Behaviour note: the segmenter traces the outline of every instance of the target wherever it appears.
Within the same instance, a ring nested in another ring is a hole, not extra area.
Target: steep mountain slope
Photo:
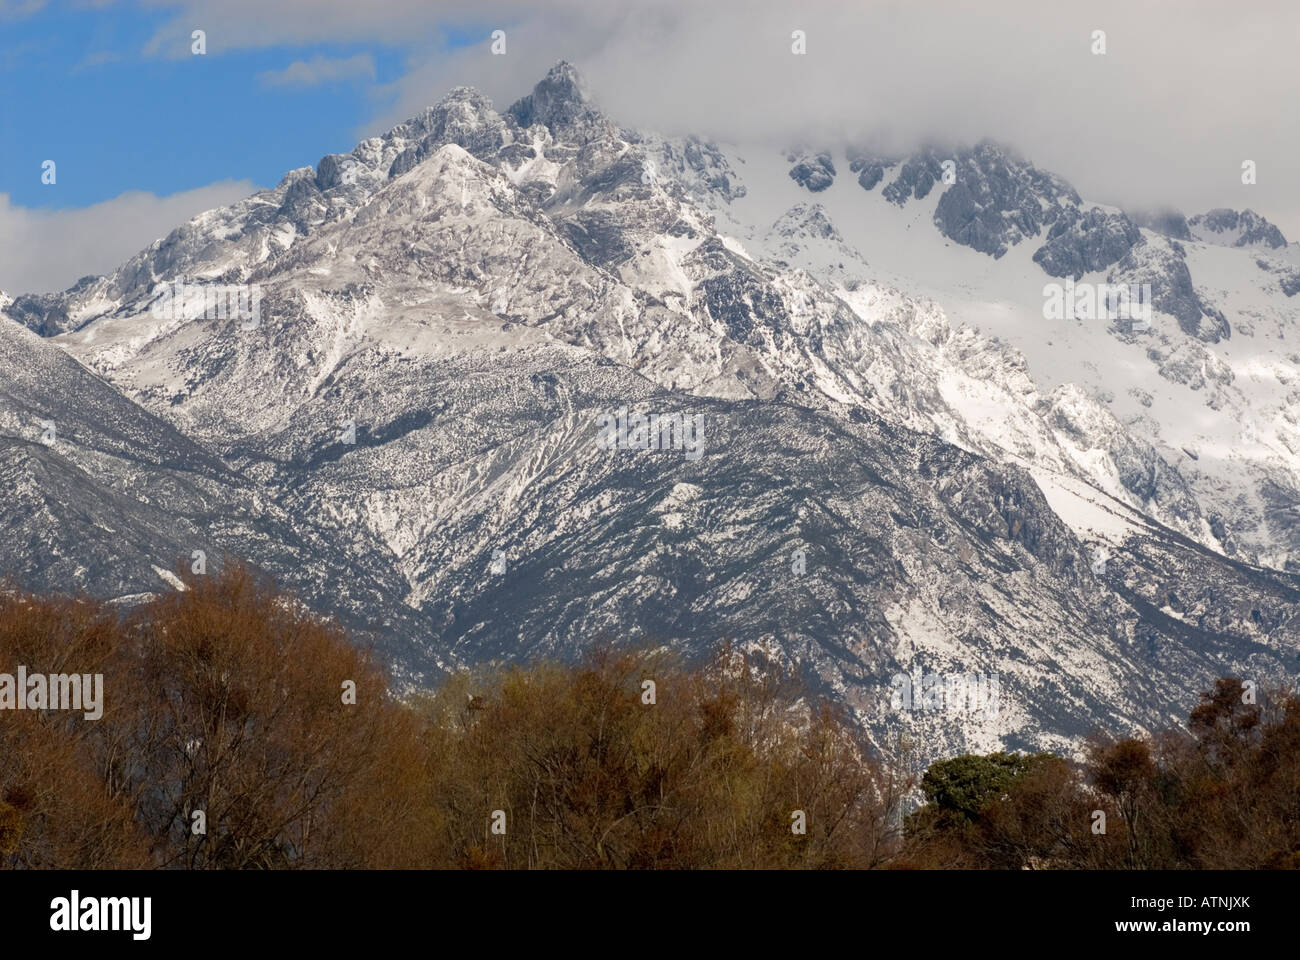
[[[1062,432],[1049,412],[1045,423],[1074,462],[1067,470],[1221,552],[1284,568],[1300,537],[1294,514],[1300,499],[1300,436],[1295,415],[1300,309],[1294,277],[1300,251],[1261,216],[1222,210],[1186,220],[1179,215],[1130,218],[1121,211],[1084,202],[1067,185],[990,143],[952,152],[951,185],[945,182],[939,153],[882,161],[850,151],[847,175],[841,160],[825,154],[839,174],[810,193],[790,155],[736,146],[718,151],[729,177],[726,191],[710,189],[707,177],[691,181],[703,205],[716,215],[718,228],[753,250],[807,270],[844,294],[862,289],[878,300],[900,288],[934,305],[978,359],[987,392],[1003,394],[1018,408],[967,434],[963,441],[995,456],[1052,446],[1016,425],[1051,407],[1064,389],[1082,409]],[[1150,284],[1153,309],[1149,328],[1084,316],[1048,319],[1045,286],[1068,279],[1085,284]],[[912,379],[943,380],[953,364],[943,357],[910,367]],[[790,217],[815,203],[817,228],[791,238]],[[958,418],[975,405],[956,401],[931,417]]]
[[[834,159],[776,157],[766,168],[699,141],[670,141],[618,128],[590,103],[573,68],[561,63],[528,96],[500,115],[479,93],[462,87],[420,116],[230,208],[202,214],[104,278],[89,278],[62,295],[17,298],[0,309],[49,341],[6,321],[7,440],[16,488],[10,521],[34,547],[5,549],[2,565],[30,582],[119,595],[160,588],[160,569],[200,548],[247,557],[292,584],[306,602],[373,637],[399,672],[415,683],[454,663],[575,651],[594,639],[652,638],[701,651],[724,637],[801,667],[885,735],[901,723],[950,748],[1066,744],[1096,726],[1150,726],[1180,715],[1213,675],[1294,676],[1300,639],[1295,577],[1249,564],[1279,511],[1239,535],[1248,470],[1217,487],[1169,460],[1167,436],[1117,415],[1092,381],[1061,374],[1090,367],[1079,345],[1139,346],[1132,333],[1061,325],[1072,355],[1040,365],[1020,307],[1051,270],[1139,272],[1164,238],[1084,206],[1066,185],[983,146],[967,159],[969,175],[989,180],[939,209],[942,162],[856,159],[858,180],[837,175]],[[893,710],[893,677],[913,673],[999,676],[999,710]],[[599,441],[601,419],[624,409],[696,425],[698,449],[610,449]],[[1215,310],[1196,292],[1196,315],[1158,317],[1176,347],[1214,349]],[[38,415],[67,420],[73,448],[35,451],[29,422]],[[917,280],[877,265],[878,246],[936,257]],[[212,310],[203,293],[256,292],[256,317]],[[845,192],[893,211],[879,220],[845,216]],[[1020,333],[1016,348],[973,328],[989,314]],[[124,539],[102,519],[116,509],[138,530]],[[178,308],[172,284],[200,294]],[[979,299],[1006,283],[1013,300]],[[79,565],[64,556],[84,542]]]
[[[0,490],[0,526],[5,532],[2,569],[30,589],[59,591],[84,588],[100,596],[131,598],[176,586],[176,569],[194,565],[196,550],[214,565],[227,556],[247,557],[276,570],[304,596],[364,636],[378,637],[386,615],[393,629],[418,631],[422,618],[401,610],[382,614],[395,587],[382,550],[353,551],[336,547],[312,529],[311,518],[295,518],[276,506],[256,479],[231,468],[212,452],[121,394],[50,343],[7,320],[0,324]],[[312,554],[325,559],[306,576],[299,559]]]

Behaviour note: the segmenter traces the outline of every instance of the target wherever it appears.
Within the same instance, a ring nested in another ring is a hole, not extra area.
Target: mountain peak
[[[611,126],[589,100],[585,82],[575,67],[566,60],[561,60],[552,67],[529,95],[522,98],[509,108],[508,113],[524,128],[540,123],[549,129],[556,139],[585,142],[608,132]]]
[[[1204,242],[1241,247],[1249,246],[1275,248],[1287,247],[1287,240],[1277,227],[1251,209],[1239,210],[1224,208],[1217,208],[1190,218],[1188,222],[1193,238]]]
[[[581,95],[585,96],[585,83],[576,67],[567,60],[561,59],[549,69],[546,76],[541,83],[560,84],[566,84],[577,90]]]

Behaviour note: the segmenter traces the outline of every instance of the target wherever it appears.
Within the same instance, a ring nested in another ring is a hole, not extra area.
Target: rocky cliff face
[[[426,682],[450,664],[575,652],[593,639],[649,639],[701,651],[723,637],[792,665],[852,706],[882,738],[903,726],[949,749],[1067,745],[1095,726],[1154,726],[1183,711],[1213,675],[1293,676],[1300,642],[1295,576],[1255,565],[1223,496],[1192,478],[1094,391],[1063,381],[1045,387],[1020,350],[950,319],[941,303],[880,283],[838,209],[837,163],[828,152],[775,156],[783,189],[806,198],[745,224],[743,207],[777,190],[719,145],[620,129],[592,104],[573,68],[563,63],[504,113],[467,87],[387,134],[287,175],[275,189],[194,219],[113,272],[57,295],[0,303],[0,413],[8,538],[0,563],[32,585],[128,596],[171,587],[166,571],[194,554],[245,556],[291,584],[309,604],[372,638],[409,682]],[[1199,291],[1176,283],[1180,252],[1119,213],[1088,207],[1063,183],[988,143],[956,156],[952,184],[937,153],[900,162],[849,157],[849,187],[899,210],[930,202],[934,237],[982,260],[1011,260],[1022,243],[1040,276],[1151,276],[1181,338],[1159,346],[1161,378],[1228,396],[1233,381],[1212,365],[1214,338]],[[890,702],[897,674],[998,677],[999,709],[901,711]],[[257,318],[159,310],[168,283],[258,290]],[[612,446],[600,430],[614,420],[627,427]],[[42,444],[40,421],[55,422],[58,440]]]
[[[1251,210],[1240,211],[1218,208],[1189,219],[1187,223],[1191,236],[1199,240],[1238,247],[1285,248],[1288,242],[1278,228]]]

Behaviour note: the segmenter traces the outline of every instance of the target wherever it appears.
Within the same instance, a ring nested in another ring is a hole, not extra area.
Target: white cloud
[[[1217,0],[1057,0],[1000,0],[994,5],[945,0],[858,0],[842,3],[777,0],[453,0],[280,0],[170,0],[174,15],[150,38],[147,54],[188,57],[192,29],[206,29],[209,53],[335,42],[382,44],[407,52],[409,71],[399,82],[373,89],[383,108],[357,135],[376,133],[420,111],[458,83],[478,86],[503,107],[523,93],[560,57],[582,69],[596,98],[618,123],[717,138],[833,146],[857,139],[902,152],[926,140],[970,143],[987,135],[1018,149],[1041,167],[1062,174],[1087,198],[1132,207],[1174,206],[1190,214],[1217,206],[1254,209],[1277,223],[1290,239],[1300,239],[1300,178],[1293,174],[1300,151],[1300,125],[1291,122],[1296,94],[1293,45],[1300,32],[1300,3],[1276,0],[1233,5]],[[232,200],[249,189],[211,187],[172,198],[128,194],[85,211],[54,213],[0,207],[0,286],[12,290],[55,288],[111,267],[200,208]],[[272,72],[273,82],[317,82],[341,75],[373,77],[373,61],[362,55],[339,60],[315,57]],[[481,43],[450,51],[444,39],[449,29],[482,33]],[[0,0],[0,16],[29,14],[40,6],[33,0]],[[491,56],[489,36],[494,28],[507,30],[508,55]],[[807,32],[807,55],[790,53],[790,32]],[[1243,160],[1258,164],[1258,184],[1239,183]],[[1106,30],[1107,54],[1091,54],[1091,34]],[[35,250],[60,250],[50,263]]]
[[[433,43],[439,23],[446,15],[457,16],[471,12],[476,4],[462,0],[430,3],[426,0],[280,0],[271,4],[263,0],[173,0],[169,5],[179,9],[175,17],[157,29],[144,48],[145,55],[181,58],[189,56],[193,29],[205,30],[209,55],[236,49],[259,49],[277,46],[338,42],[375,42],[404,48],[420,44],[422,37]]]
[[[412,115],[458,82],[477,85],[503,105],[522,93],[558,58],[575,61],[612,117],[625,124],[723,138],[818,142],[867,139],[903,150],[925,140],[969,142],[988,136],[1014,146],[1037,164],[1065,176],[1090,199],[1129,205],[1175,205],[1190,213],[1214,206],[1252,207],[1300,239],[1300,180],[1291,173],[1300,150],[1300,126],[1290,122],[1295,102],[1294,40],[1300,33],[1300,5],[1288,0],[1233,4],[1215,0],[1056,0],[1007,0],[978,4],[953,0],[855,0],[851,3],[738,0],[454,0],[433,4],[420,0],[283,0],[182,0],[179,15],[152,38],[153,53],[188,54],[189,33],[195,24],[208,28],[209,49],[346,41],[384,43],[408,52],[412,69],[400,82],[381,91],[397,101],[366,133]],[[445,27],[483,31],[483,43],[449,53],[439,39]],[[489,33],[507,30],[508,55],[489,55]],[[1258,185],[1240,184],[1242,160],[1258,163]],[[1106,31],[1107,54],[1095,57],[1090,50],[1093,30]],[[793,29],[807,32],[807,55],[789,52]]]
[[[248,181],[223,181],[164,197],[141,191],[131,191],[86,208],[63,210],[33,209],[13,206],[8,194],[0,194],[0,288],[9,294],[62,291],[85,275],[106,273],[198,213],[229,204],[254,192],[257,188]]]
[[[0,0],[0,20],[18,19],[33,15],[41,10],[45,5],[45,0]]]
[[[277,86],[307,88],[330,82],[359,78],[375,79],[376,72],[371,54],[358,54],[347,58],[329,58],[319,55],[314,56],[309,60],[298,60],[281,70],[267,71],[259,75],[260,82],[267,86]]]

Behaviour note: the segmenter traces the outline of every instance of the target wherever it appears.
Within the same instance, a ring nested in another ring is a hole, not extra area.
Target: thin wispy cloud
[[[85,275],[106,273],[198,213],[229,204],[254,192],[257,187],[246,181],[226,181],[164,197],[141,191],[130,191],[112,199],[85,208],[54,211],[13,206],[7,194],[0,194],[0,289],[10,294],[64,290]]]
[[[123,58],[123,54],[113,51],[100,51],[89,55],[74,67],[74,72],[114,63],[121,62]]]
[[[610,114],[624,124],[723,139],[823,142],[867,140],[902,152],[924,142],[970,143],[987,136],[1017,148],[1037,164],[1060,173],[1091,198],[1125,205],[1176,206],[1191,212],[1215,206],[1254,207],[1300,236],[1300,181],[1289,175],[1290,158],[1300,155],[1300,126],[1279,121],[1294,112],[1293,43],[1300,30],[1300,7],[1285,0],[1233,6],[1196,0],[1175,5],[1161,2],[1003,0],[994,6],[948,1],[921,5],[885,0],[852,3],[721,0],[704,4],[686,0],[457,2],[293,0],[269,8],[253,0],[186,0],[149,43],[155,53],[180,56],[188,50],[190,29],[203,24],[212,50],[335,42],[386,44],[410,52],[407,75],[382,89],[391,103],[364,132],[373,133],[420,111],[457,83],[478,86],[503,105],[520,95],[560,57],[575,61]],[[482,42],[451,51],[439,40],[449,29],[482,32]],[[1244,193],[1239,174],[1244,159],[1256,162],[1259,182]],[[490,33],[506,30],[508,55],[490,55]],[[806,32],[807,56],[790,56],[791,32]],[[1099,29],[1107,35],[1107,54],[1092,55],[1092,36]]]
[[[283,57],[281,65],[257,74],[258,86],[287,93],[349,83],[375,104],[371,119],[342,134],[340,146],[387,129],[438,101],[453,85],[474,84],[503,108],[530,88],[557,59],[569,59],[582,70],[594,97],[613,119],[629,126],[730,141],[837,148],[855,142],[902,154],[924,143],[969,144],[987,136],[1015,148],[1040,167],[1061,174],[1089,199],[1136,209],[1174,207],[1190,214],[1216,207],[1253,208],[1278,224],[1290,239],[1300,238],[1300,181],[1289,173],[1300,148],[1300,126],[1281,121],[1293,111],[1292,38],[1300,33],[1300,7],[1279,1],[1234,8],[1198,0],[1180,5],[1102,0],[1053,4],[1008,0],[992,8],[939,0],[922,8],[889,0],[846,4],[719,0],[708,5],[678,0],[633,0],[615,5],[590,0],[449,2],[321,0],[182,0],[151,7],[162,15],[143,52],[157,58],[190,57],[192,31],[204,29],[209,57],[251,50]],[[29,254],[15,250],[0,285],[55,286],[135,252],[105,233],[106,251],[70,276],[15,266]],[[379,51],[400,52],[405,72],[381,77],[376,65]],[[344,57],[302,48],[326,43],[375,46]],[[0,17],[35,12],[37,4],[0,0]],[[1248,159],[1258,168],[1257,184],[1242,185],[1239,170]],[[807,55],[791,56],[793,30],[806,35]],[[506,31],[506,55],[491,54],[491,34]],[[1107,54],[1091,53],[1093,34],[1106,32]],[[285,167],[314,160],[307,144]],[[103,51],[86,57],[81,70],[112,57]]]
[[[259,81],[266,87],[308,88],[327,83],[359,79],[375,80],[376,70],[373,58],[370,54],[358,54],[348,58],[331,58],[319,55],[306,60],[298,60],[281,70],[266,71],[259,75]]]
[[[33,15],[45,7],[45,0],[0,0],[0,21],[11,19],[17,19]]]

